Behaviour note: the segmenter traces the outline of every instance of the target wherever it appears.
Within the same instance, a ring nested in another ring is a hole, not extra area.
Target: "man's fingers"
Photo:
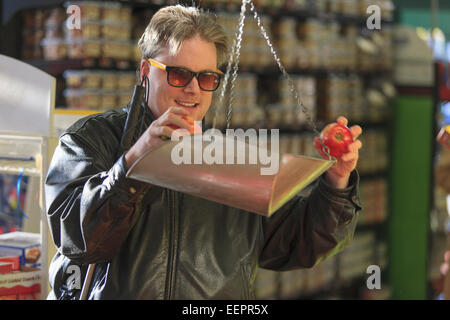
[[[340,160],[344,161],[345,162],[353,161],[354,160],[358,159],[359,156],[357,152],[350,152],[348,153],[347,153],[341,156]]]
[[[360,140],[356,140],[356,141],[348,145],[348,148],[349,152],[354,152],[362,148],[362,142]]]
[[[152,128],[150,131],[151,135],[157,137],[167,136],[169,139],[173,130],[170,127],[158,125],[154,125],[156,126],[152,126]]]
[[[356,141],[348,145],[348,152],[344,154],[341,158],[341,160],[346,161],[350,161],[358,158],[359,156],[358,150],[362,147],[362,143],[360,140],[356,140]]]
[[[189,112],[185,109],[180,107],[172,106],[167,109],[165,113],[174,113],[182,115],[189,115]]]
[[[347,126],[348,122],[348,121],[345,117],[341,116],[340,115],[337,119],[337,123],[338,123],[344,126]]]
[[[362,132],[362,128],[358,125],[354,125],[349,128],[353,136],[354,140],[355,140],[360,136]],[[337,123],[338,123],[344,126],[348,126],[348,119],[343,116],[339,116],[337,119]]]
[[[354,140],[356,140],[362,133],[362,128],[358,125],[354,125],[349,128],[352,134]]]
[[[156,120],[159,125],[164,126],[173,125],[180,128],[183,128],[189,131],[193,123],[193,120],[190,116],[189,112],[182,108],[178,107],[170,107],[161,117]]]
[[[175,126],[179,128],[183,128],[189,131],[191,129],[191,125],[189,122],[186,118],[188,116],[181,116],[177,114],[171,113],[169,113],[165,119],[161,122],[161,125],[171,125]]]

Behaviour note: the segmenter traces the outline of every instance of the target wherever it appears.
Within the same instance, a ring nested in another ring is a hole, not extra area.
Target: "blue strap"
[[[17,182],[17,188],[16,186],[17,192],[17,203],[19,211],[20,211],[24,218],[28,219],[29,218],[23,211],[21,207],[20,200],[20,186],[23,174],[24,169],[22,168],[19,174],[19,176]]]

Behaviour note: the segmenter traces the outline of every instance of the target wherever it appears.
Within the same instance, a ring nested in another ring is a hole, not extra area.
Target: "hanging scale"
[[[239,60],[242,43],[242,38],[246,15],[247,5],[249,5],[254,18],[256,21],[261,33],[270,49],[271,52],[283,76],[288,82],[289,88],[294,97],[298,107],[304,114],[307,121],[317,136],[321,135],[320,134],[307,109],[300,99],[300,95],[297,90],[293,81],[286,70],[277,54],[256,10],[252,0],[242,0],[238,25],[237,28],[230,53],[224,77],[224,81],[219,96],[218,106],[222,106],[224,102],[225,91],[230,81],[230,92],[226,123],[227,129],[229,129],[231,120],[232,106],[234,95],[234,88],[238,70]],[[336,160],[336,158],[330,155],[330,151],[328,146],[324,145],[323,141],[319,138],[318,140],[322,147],[323,153],[331,160]],[[213,122],[213,128],[216,128],[216,121],[220,107],[215,107]]]

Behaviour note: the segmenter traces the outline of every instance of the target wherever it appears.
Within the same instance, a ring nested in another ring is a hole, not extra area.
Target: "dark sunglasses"
[[[167,75],[167,80],[168,84],[174,87],[184,87],[188,85],[192,80],[194,76],[197,78],[200,89],[206,91],[215,91],[219,87],[221,78],[223,74],[223,72],[217,69],[216,71],[205,71],[195,72],[190,70],[186,68],[173,66],[167,66],[162,63],[150,58],[148,60],[152,66],[166,71]]]

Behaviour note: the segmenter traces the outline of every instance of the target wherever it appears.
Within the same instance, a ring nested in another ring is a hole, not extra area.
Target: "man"
[[[89,299],[254,299],[253,283],[258,266],[276,270],[286,270],[302,267],[311,267],[345,246],[352,238],[360,205],[357,193],[358,177],[355,168],[361,143],[356,139],[347,152],[318,182],[308,198],[295,197],[269,218],[163,188],[125,178],[127,169],[145,152],[163,144],[162,136],[170,137],[173,132],[172,126],[189,129],[192,120],[201,120],[211,105],[212,91],[217,88],[217,66],[222,62],[226,52],[226,38],[224,32],[211,15],[196,8],[172,6],[161,9],[155,14],[139,42],[143,57],[140,67],[140,75],[148,77],[148,126],[125,154],[119,148],[127,114],[126,109],[111,111],[83,119],[71,127],[61,137],[50,166],[45,188],[49,222],[55,244],[58,249],[50,268],[51,298],[77,298],[80,293],[79,287],[70,284],[72,265],[79,266],[84,276],[88,264],[95,262],[96,266],[89,292]],[[362,131],[358,125],[351,128],[355,139]],[[345,125],[348,121],[342,117],[337,120]]]

